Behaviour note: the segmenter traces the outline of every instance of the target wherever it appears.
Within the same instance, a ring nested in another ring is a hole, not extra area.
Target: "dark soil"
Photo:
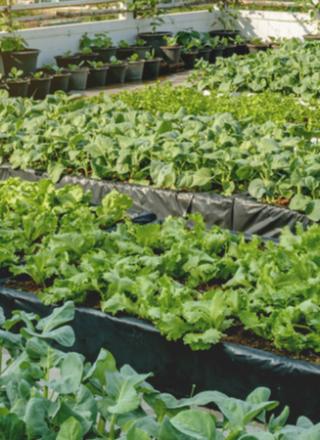
[[[295,353],[275,348],[271,341],[263,339],[252,332],[244,329],[242,325],[237,325],[227,330],[227,335],[223,338],[223,342],[230,342],[273,353],[274,354],[287,357],[293,359],[306,361],[320,365],[320,356],[310,351],[307,351],[299,353]],[[6,287],[33,293],[36,294],[43,289],[37,285],[30,279],[8,279],[5,284]],[[100,310],[100,301],[99,294],[95,292],[89,292],[85,302],[82,306]],[[214,280],[211,282],[199,286],[199,290],[204,291],[214,287],[218,287],[221,282],[220,280]]]

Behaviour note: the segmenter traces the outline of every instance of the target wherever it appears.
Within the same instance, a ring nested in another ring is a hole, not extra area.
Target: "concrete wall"
[[[122,19],[66,25],[55,26],[43,28],[28,29],[20,32],[27,41],[30,47],[40,49],[39,65],[53,61],[54,56],[70,50],[74,52],[78,50],[79,39],[85,31],[92,35],[97,32],[108,31],[116,44],[121,39],[133,40],[138,32],[149,30],[149,22],[145,20],[135,20],[129,15]],[[249,37],[256,36],[265,39],[271,36],[278,37],[301,37],[313,29],[307,22],[307,15],[281,12],[272,12],[242,11],[238,21],[239,27],[244,35]],[[193,28],[200,31],[207,31],[219,27],[215,14],[207,11],[197,11],[184,13],[170,14],[165,17],[165,23],[160,26],[158,30],[170,30],[174,32],[182,29]]]

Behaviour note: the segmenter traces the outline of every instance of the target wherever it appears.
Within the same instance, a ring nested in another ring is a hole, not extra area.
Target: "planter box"
[[[113,353],[119,365],[128,363],[137,370],[145,372],[152,371],[156,374],[152,382],[164,391],[171,392],[178,396],[189,395],[194,384],[197,392],[214,389],[238,398],[244,398],[250,391],[259,386],[268,386],[271,390],[273,399],[280,401],[282,405],[289,405],[291,410],[291,420],[295,421],[298,416],[305,415],[316,421],[319,417],[320,397],[320,365],[313,364],[232,343],[221,343],[206,351],[192,351],[180,342],[169,342],[150,324],[132,317],[114,317],[94,309],[77,307],[75,319],[72,325],[76,335],[76,344],[70,349],[81,352],[91,361],[95,359],[101,347],[105,347]],[[8,315],[15,308],[44,315],[48,314],[50,308],[43,305],[33,294],[0,287],[0,304]]]
[[[107,181],[102,181],[75,176],[65,176],[59,181],[58,186],[62,186],[68,183],[78,184],[92,191],[94,203],[98,203],[104,195],[114,189],[132,196],[134,208],[138,210],[154,212],[160,220],[169,215],[178,216],[184,216],[188,214],[197,212],[201,213],[208,226],[217,225],[234,231],[260,235],[273,239],[279,236],[281,228],[288,225],[292,230],[298,222],[306,226],[313,223],[306,215],[281,207],[259,203],[246,194],[227,197],[211,192],[181,192],[172,190],[158,189],[151,186],[146,186]],[[4,180],[10,177],[19,177],[23,179],[32,181],[47,177],[46,174],[38,173],[32,170],[15,170],[3,164],[0,168],[0,180]]]

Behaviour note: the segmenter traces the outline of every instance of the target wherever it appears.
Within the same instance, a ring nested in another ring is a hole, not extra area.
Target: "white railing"
[[[73,23],[80,23],[84,21],[100,20],[105,19],[121,19],[130,13],[129,0],[54,0],[50,1],[28,0],[16,0],[19,2],[14,4],[15,0],[6,0],[6,6],[0,6],[0,12],[11,16],[19,23],[21,28],[40,27],[51,25],[55,25]],[[215,0],[168,0],[159,7],[163,10],[169,12],[173,8],[185,9],[194,6],[212,6]],[[240,0],[243,5],[260,5],[265,7],[280,6],[290,7],[298,5],[296,1],[287,0]]]

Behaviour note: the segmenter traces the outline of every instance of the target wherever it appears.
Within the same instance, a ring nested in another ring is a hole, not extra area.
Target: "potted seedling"
[[[51,75],[51,78],[50,93],[53,93],[57,91],[62,91],[66,92],[69,90],[69,86],[71,74],[67,69],[56,66],[58,65],[52,64],[47,64],[49,65],[44,65],[40,70],[46,73]]]
[[[90,71],[89,70],[88,83],[88,87],[101,87],[105,86],[106,82],[107,72],[109,67],[103,62],[101,61],[89,61],[88,64]]]
[[[161,46],[165,46],[166,42],[164,37],[172,36],[172,32],[164,31],[157,31],[157,28],[164,23],[164,18],[163,20],[162,15],[165,11],[161,7],[161,0],[136,0],[131,3],[130,8],[133,12],[134,17],[140,19],[146,19],[150,21],[151,32],[138,33],[138,39],[141,39],[145,41],[147,45],[154,49],[156,56],[162,56]]]
[[[238,35],[234,38],[230,39],[225,38],[224,41],[222,53],[222,56],[226,58],[231,56],[235,54],[240,55],[244,55],[249,53],[249,50],[245,40],[242,36]]]
[[[109,62],[111,57],[116,55],[117,48],[113,45],[113,42],[111,38],[108,33],[109,32],[106,32],[102,33],[96,33],[92,41],[92,48],[94,52],[98,53],[99,57],[99,60],[103,62]]]
[[[240,0],[215,0],[213,10],[216,14],[215,15],[215,20],[213,25],[220,28],[209,32],[210,36],[213,37],[227,38],[232,41],[239,33],[235,28],[238,16],[238,11],[236,10],[240,4]]]
[[[160,66],[162,59],[158,57],[156,57],[155,53],[155,49],[150,50],[152,51],[146,53],[145,57],[145,61],[143,75],[143,79],[149,79],[149,80],[158,78],[160,69]]]
[[[8,76],[5,81],[8,88],[9,94],[12,97],[27,97],[28,93],[28,89],[30,81],[28,78],[24,77],[24,73],[23,70],[13,67],[9,73]]]
[[[137,38],[133,46],[131,47],[134,49],[134,53],[137,53],[141,59],[145,59],[146,53],[151,51],[151,46],[148,46],[144,40],[140,38]]]
[[[70,81],[70,89],[75,90],[85,90],[87,86],[87,82],[89,73],[89,68],[85,66],[82,65],[84,64],[72,64],[68,66],[68,70],[69,70],[71,74]]]
[[[12,68],[17,68],[15,69],[20,70],[25,74],[33,73],[36,69],[38,56],[40,51],[37,49],[32,49],[28,48],[25,40],[20,36],[13,33],[6,36],[0,38],[0,52],[3,64],[4,74],[7,75],[11,72]]]
[[[131,46],[129,42],[126,40],[123,39],[119,41],[117,50],[116,55],[117,53],[117,59],[121,60],[125,60],[129,58],[134,52],[134,50]]]
[[[208,32],[204,33],[203,32],[200,36],[201,46],[198,53],[197,59],[208,61],[210,60],[210,56],[212,49],[210,44],[210,40],[211,38]]]
[[[200,47],[202,46],[202,41],[198,38],[192,38],[188,44],[182,49],[182,58],[187,69],[193,69],[198,56]]]
[[[178,44],[177,39],[176,37],[171,37],[165,36],[164,38],[166,42],[166,46],[161,46],[161,49],[164,55],[165,59],[165,61],[169,64],[175,65],[179,63],[181,55],[182,46]]]
[[[265,51],[269,49],[270,47],[270,45],[259,38],[253,38],[255,39],[251,39],[250,42],[247,43],[247,46],[249,53],[256,53],[259,51]]]
[[[88,47],[84,47],[78,54],[80,63],[84,63],[85,64],[92,61],[97,61],[99,55],[92,50],[92,48]]]
[[[126,80],[129,81],[140,81],[142,80],[144,65],[145,61],[140,59],[139,55],[135,53],[134,54],[133,53],[129,59],[128,57],[128,68],[126,74]]]
[[[128,63],[127,62],[122,60],[118,60],[114,55],[113,58],[112,56],[108,65],[109,69],[107,75],[107,84],[124,83],[128,67]]]
[[[66,68],[70,65],[76,64],[80,63],[80,58],[79,54],[72,54],[72,52],[70,51],[66,51],[61,55],[55,56],[56,62],[59,67]]]
[[[38,71],[34,73],[33,73],[31,77],[30,78],[30,83],[28,91],[28,96],[33,98],[34,99],[43,99],[48,95],[50,91],[51,81],[52,77],[48,74],[43,71]]]

